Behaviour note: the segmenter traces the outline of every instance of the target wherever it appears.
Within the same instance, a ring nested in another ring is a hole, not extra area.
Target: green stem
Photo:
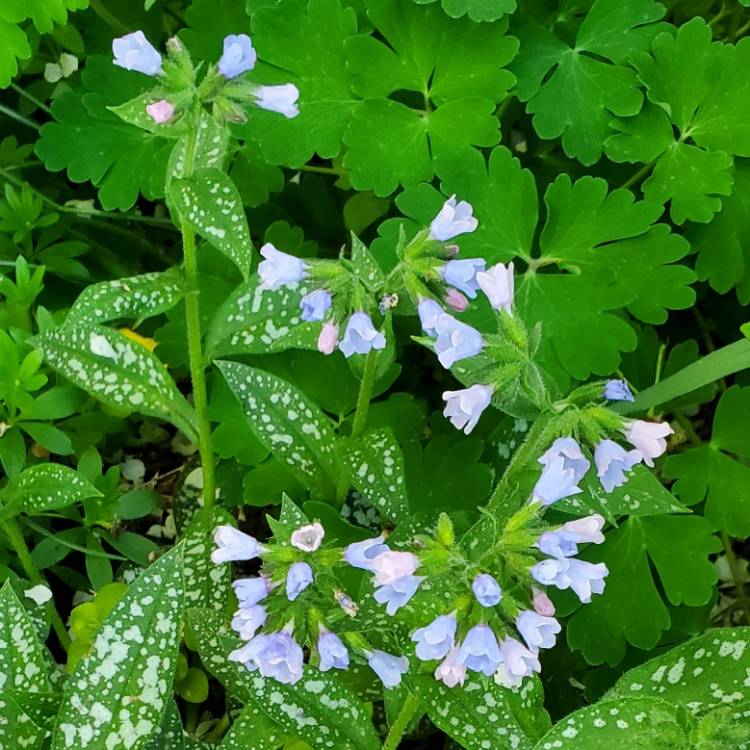
[[[420,705],[420,700],[414,693],[409,693],[400,710],[396,720],[390,728],[382,750],[396,750],[401,742],[406,731],[410,723],[414,717]]]
[[[630,188],[650,173],[656,162],[649,162],[642,167],[636,172],[625,182],[619,188],[624,189]]]
[[[0,104],[0,114],[3,114],[16,121],[38,131],[41,126],[37,123],[29,118],[27,118],[10,108]]]
[[[126,34],[132,30],[129,26],[124,23],[111,12],[105,6],[101,0],[90,0],[90,6],[99,18],[114,30],[119,33]]]
[[[51,116],[53,114],[50,108],[43,102],[29,93],[20,86],[14,83],[11,83],[11,88],[21,95],[47,114]]]
[[[201,335],[196,237],[194,228],[183,219],[181,225],[183,241],[185,297],[186,320],[188,344],[189,366],[193,390],[193,397],[198,425],[198,444],[203,474],[203,489],[204,507],[210,513],[215,501],[215,481],[214,477],[215,463],[211,442],[210,425],[207,415],[207,393]],[[196,147],[198,118],[196,113],[187,139],[185,158],[184,176],[188,178],[192,175]]]
[[[725,554],[727,559],[735,586],[735,590],[738,603],[742,609],[745,619],[746,624],[750,624],[750,602],[745,594],[741,571],[739,570],[738,563],[734,550],[732,546],[732,541],[726,531],[721,531],[720,535]]]
[[[19,524],[15,517],[1,522],[0,526],[11,544],[28,579],[34,584],[40,583],[47,585],[45,580],[34,563]],[[51,623],[62,648],[67,652],[71,641],[63,620],[54,605],[51,608]]]

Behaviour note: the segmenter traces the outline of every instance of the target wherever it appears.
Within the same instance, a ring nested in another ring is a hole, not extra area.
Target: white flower
[[[375,575],[375,583],[379,586],[392,584],[399,579],[405,576],[411,575],[416,571],[420,564],[419,560],[413,553],[389,550],[375,557],[372,561],[372,568]]]
[[[653,468],[653,459],[659,457],[666,451],[667,445],[666,437],[674,432],[667,422],[656,423],[639,420],[626,422],[624,432],[627,439],[643,457],[644,463]]]
[[[431,223],[429,238],[440,241],[447,241],[461,234],[473,232],[478,227],[478,221],[473,216],[472,206],[468,202],[462,201],[457,203],[454,195],[446,200],[440,211]]]
[[[307,552],[315,552],[320,546],[325,533],[324,529],[318,521],[314,523],[302,526],[294,531],[291,536],[291,544],[298,549]]]
[[[514,298],[514,265],[512,261],[507,267],[502,262],[476,274],[476,280],[479,286],[487,297],[492,307],[498,310],[503,309],[511,314]]]
[[[478,422],[483,412],[491,402],[493,391],[491,387],[477,384],[465,389],[454,391],[444,391],[442,396],[446,403],[443,413],[445,417],[450,419],[453,426],[468,435],[474,428]]]

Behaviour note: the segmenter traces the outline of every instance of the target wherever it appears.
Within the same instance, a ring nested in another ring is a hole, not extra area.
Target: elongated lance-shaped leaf
[[[145,746],[144,750],[186,750],[186,748],[195,748],[194,744],[187,745],[180,714],[176,704],[172,700],[169,704],[163,718],[161,726],[155,735]]]
[[[209,112],[202,111],[199,118],[198,128],[196,134],[193,166],[197,169],[206,169],[211,168],[222,169],[226,157],[229,140],[229,130],[225,124],[216,120]],[[188,140],[188,136],[184,135],[175,146],[170,154],[167,172],[167,180],[185,177],[185,159]]]
[[[288,735],[281,726],[274,721],[256,704],[248,704],[243,709],[228,732],[224,737],[220,746],[221,750],[275,750],[284,743]]]
[[[79,662],[66,685],[53,736],[53,750],[140,750],[158,731],[170,698],[179,645],[183,603],[181,549],[177,548],[143,572],[105,618],[97,633],[90,653]]]
[[[385,276],[377,261],[367,246],[353,233],[351,233],[351,263],[356,276],[371,291],[376,292],[380,290],[385,280]]]
[[[188,617],[199,647],[200,656],[207,669],[238,697],[249,704],[258,706],[271,718],[287,730],[289,734],[300,738],[317,750],[376,750],[381,746],[367,712],[354,694],[344,687],[336,676],[305,665],[302,678],[294,685],[283,684],[250,671],[242,665],[229,661],[228,656],[232,649],[239,646],[241,642],[229,635],[221,614],[206,610],[189,610]]]
[[[329,489],[336,474],[336,439],[331,422],[315,404],[290,383],[276,376],[240,363],[220,361],[218,365],[230,387],[242,404],[246,416],[259,437],[277,457],[320,491]]]
[[[49,731],[35,722],[19,703],[16,699],[15,694],[11,692],[0,691],[0,748],[22,748],[26,750],[41,750],[42,743],[48,735]]]
[[[238,268],[246,280],[249,276],[252,254],[252,245],[241,196],[231,179],[223,172],[216,168],[206,168],[196,172],[190,177],[172,180],[169,187],[170,200],[182,219],[192,225],[198,233],[228,257]]]
[[[231,516],[223,509],[217,508],[209,520],[204,513],[199,513],[189,525],[183,538],[183,561],[185,584],[185,598],[187,606],[214,609],[221,611],[225,609],[231,593],[231,566],[212,563],[211,556],[214,547],[213,532],[216,526],[231,523]]]
[[[8,518],[20,512],[31,514],[67,507],[85,499],[102,496],[101,492],[84,476],[70,467],[53,463],[49,463],[29,467],[12,479],[0,492],[0,518]]]
[[[69,312],[64,323],[66,327],[100,323],[121,319],[144,319],[158,315],[170,309],[180,300],[182,293],[180,273],[176,267],[164,272],[149,273],[127,278],[97,283],[86,287],[76,300]]]
[[[100,400],[114,407],[161,418],[172,423],[193,440],[197,440],[194,411],[179,391],[164,365],[142,345],[113,330],[98,325],[89,327],[59,328],[37,336],[32,342],[43,351],[48,364],[78,386]]]

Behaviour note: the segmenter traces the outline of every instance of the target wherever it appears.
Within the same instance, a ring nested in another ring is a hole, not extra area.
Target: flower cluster
[[[255,69],[257,54],[247,34],[230,34],[224,38],[222,55],[216,65],[210,68],[197,90],[201,101],[212,104],[216,114],[233,121],[244,121],[246,116],[242,105],[250,104],[292,118],[298,115],[299,90],[291,83],[280,85],[255,85],[244,79],[243,75]],[[113,61],[116,66],[158,78],[158,86],[148,95],[150,100],[145,106],[146,115],[157,125],[178,124],[192,106],[196,72],[184,47],[176,37],[167,42],[168,56],[166,60],[139,30],[112,41]]]

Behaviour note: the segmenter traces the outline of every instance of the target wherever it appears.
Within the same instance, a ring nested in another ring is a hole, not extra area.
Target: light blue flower
[[[281,114],[290,119],[296,117],[299,113],[299,109],[297,103],[299,96],[299,91],[295,85],[289,83],[284,85],[260,86],[253,92],[257,106],[263,109]]]
[[[418,304],[417,309],[423,331],[430,336],[436,336],[437,334],[435,327],[437,319],[440,315],[445,314],[445,311],[438,302],[432,299],[422,298]]]
[[[162,75],[162,57],[146,38],[143,32],[139,30],[112,41],[112,49],[114,56],[114,64],[125,69],[139,72],[151,76]]]
[[[416,592],[423,578],[415,575],[405,575],[390,583],[377,587],[374,593],[375,600],[380,604],[385,604],[387,614],[393,616],[395,612],[409,602]]]
[[[318,668],[322,671],[327,671],[333,668],[346,670],[349,666],[349,654],[347,649],[339,637],[335,634],[322,628],[321,633],[318,640],[317,647],[320,658],[320,662]]]
[[[578,554],[578,545],[584,543],[600,544],[605,540],[602,531],[605,520],[602,515],[596,514],[571,521],[566,523],[556,530],[543,533],[539,538],[536,545],[543,553],[556,557],[570,557]]]
[[[229,659],[243,664],[252,671],[258,669],[262,676],[272,678],[284,684],[294,684],[302,677],[303,659],[303,651],[290,634],[285,629],[274,633],[258,635],[243,647],[230,653]]]
[[[265,243],[260,250],[260,254],[265,260],[259,264],[258,271],[261,281],[260,290],[274,290],[284,286],[302,281],[307,275],[307,264],[298,257],[279,251],[272,243]]]
[[[409,665],[407,657],[397,657],[386,652],[378,650],[373,650],[368,656],[368,664],[378,676],[386,689],[391,689],[399,685],[403,674],[408,670]]]
[[[571,437],[563,437],[555,440],[548,450],[538,459],[540,464],[547,465],[557,457],[563,458],[563,468],[567,470],[572,470],[575,485],[584,477],[590,466],[590,462],[584,455],[578,443]]]
[[[366,313],[360,311],[352,314],[347,323],[343,338],[338,347],[347,358],[355,354],[368,354],[372,349],[381,350],[385,348],[386,342],[384,335],[375,329],[371,319]]]
[[[491,402],[493,391],[492,387],[477,384],[465,389],[454,391],[444,391],[441,397],[447,402],[443,413],[445,417],[450,419],[452,425],[466,434],[470,434],[478,422],[483,412]]]
[[[343,555],[346,562],[351,566],[369,571],[373,571],[372,561],[379,555],[389,551],[389,547],[384,542],[384,537],[381,535],[377,537],[349,544],[346,548]]]
[[[544,616],[530,610],[525,610],[520,613],[516,620],[516,628],[526,642],[530,650],[534,651],[551,648],[555,645],[556,636],[561,630],[560,623],[553,617]]]
[[[459,649],[458,662],[473,671],[482,673],[489,677],[493,675],[498,668],[502,659],[497,640],[491,628],[485,624],[478,624],[470,629]]]
[[[612,379],[605,384],[604,391],[604,395],[605,399],[613,401],[625,401],[634,402],[635,399],[628,385],[624,380]]]
[[[234,591],[239,603],[240,607],[250,607],[256,604],[265,598],[271,592],[271,585],[270,580],[265,577],[261,576],[260,577],[248,578],[235,580],[232,584]]]
[[[574,591],[582,603],[590,603],[592,594],[601,594],[605,586],[604,580],[608,573],[606,565],[602,563],[592,563],[574,558],[553,558],[543,560],[532,567],[531,572],[533,578],[544,585],[552,585],[561,590],[565,590],[569,588]]]
[[[447,284],[459,290],[472,299],[476,298],[479,285],[476,278],[476,274],[485,270],[486,264],[485,260],[480,258],[467,258],[469,259],[451,260],[444,264],[439,270],[442,277]]]
[[[446,656],[453,647],[457,628],[457,622],[454,614],[439,616],[427,626],[416,630],[412,636],[412,640],[417,644],[415,650],[417,657],[423,661],[441,659]]]
[[[429,238],[439,241],[447,241],[461,234],[473,232],[478,227],[478,221],[473,216],[473,210],[471,205],[465,201],[456,202],[455,194],[445,201],[441,209],[430,225]]]
[[[246,561],[258,557],[266,549],[255,538],[229,525],[223,525],[216,528],[214,534],[214,540],[217,547],[211,554],[211,558],[214,563],[222,563],[232,561]]]
[[[288,572],[286,580],[286,589],[287,597],[290,601],[294,601],[313,581],[313,573],[309,564],[305,562],[296,562],[291,565]]]
[[[219,72],[226,78],[231,79],[251,70],[256,66],[257,54],[252,45],[250,37],[245,34],[234,35],[230,34],[223,39],[223,53],[218,63]]]
[[[502,600],[502,593],[501,588],[496,579],[491,575],[487,573],[483,573],[476,576],[472,584],[472,590],[476,599],[483,607],[488,608],[496,606]]]
[[[625,472],[629,471],[642,460],[642,455],[636,450],[627,451],[617,443],[606,438],[597,445],[594,456],[598,476],[603,488],[608,493],[627,482],[627,477]]]
[[[559,500],[582,491],[576,484],[575,475],[573,468],[564,469],[564,459],[558,455],[547,464],[534,488],[532,496],[533,501],[538,502],[545,506],[551,505]]]
[[[484,348],[484,342],[480,333],[474,328],[459,321],[447,313],[443,313],[435,320],[435,332],[437,336],[435,343],[435,351],[442,366],[448,369],[457,362],[477,355]]]
[[[332,298],[329,292],[323,289],[317,289],[303,296],[300,302],[301,314],[301,319],[308,322],[314,322],[323,321],[332,304]]]
[[[256,632],[265,622],[267,618],[266,608],[258,604],[250,606],[244,606],[237,610],[234,615],[231,624],[232,629],[244,640],[249,640],[253,638]]]

